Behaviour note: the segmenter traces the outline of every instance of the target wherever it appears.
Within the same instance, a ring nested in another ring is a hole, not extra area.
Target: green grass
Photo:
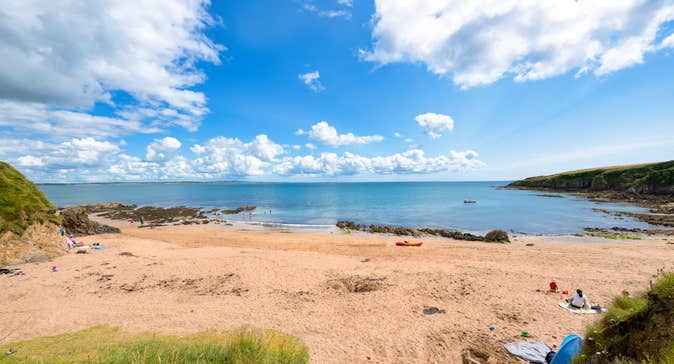
[[[636,297],[617,297],[599,321],[587,328],[585,345],[581,356],[576,359],[575,363],[629,363],[652,364],[660,363],[674,364],[674,273],[664,274],[654,283],[649,291]]]
[[[55,214],[56,209],[47,198],[42,191],[37,188],[32,182],[27,179],[17,170],[5,162],[0,162],[0,233],[10,231],[21,236],[28,227],[36,222],[44,223],[49,222],[56,224],[60,224],[60,220]]]
[[[642,238],[640,237],[622,234],[610,233],[599,232],[597,233],[589,233],[588,235],[595,237],[599,237],[609,239],[613,239],[632,240],[641,240]]]
[[[633,188],[638,191],[656,191],[660,187],[674,186],[674,160],[666,162],[617,166],[605,167],[572,171],[549,175],[532,177],[511,183],[512,186],[577,190],[589,189],[594,190],[626,190]]]
[[[119,329],[106,326],[96,326],[78,332],[42,337],[30,340],[0,345],[0,363],[55,363],[98,363],[102,364],[125,363],[232,363],[261,364],[284,363],[293,364],[307,363],[309,359],[309,351],[303,343],[294,337],[271,330],[263,331],[246,327],[230,332],[221,333],[213,331],[208,331],[186,336],[177,336],[146,334],[131,335]],[[11,347],[17,350],[15,354],[4,355]]]

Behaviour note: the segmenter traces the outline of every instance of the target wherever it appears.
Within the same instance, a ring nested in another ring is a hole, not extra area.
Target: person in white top
[[[569,302],[571,306],[578,308],[589,308],[590,304],[588,299],[586,295],[584,295],[581,289],[577,289],[576,291]]]

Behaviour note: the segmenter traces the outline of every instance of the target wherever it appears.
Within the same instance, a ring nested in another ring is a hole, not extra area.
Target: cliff
[[[645,164],[606,167],[573,171],[545,176],[530,177],[519,181],[512,182],[508,187],[527,188],[536,188],[566,191],[614,191],[653,195],[674,195],[674,160],[665,162]]]
[[[0,162],[0,265],[45,259],[61,254],[65,245],[59,233],[60,218],[56,215],[56,209],[42,192],[19,172],[7,163]]]

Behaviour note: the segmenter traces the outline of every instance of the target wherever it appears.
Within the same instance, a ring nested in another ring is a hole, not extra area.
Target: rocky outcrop
[[[252,205],[244,205],[246,206],[242,206],[235,209],[225,209],[221,210],[221,213],[226,214],[237,214],[246,211],[251,211],[256,209],[256,206]]]
[[[55,214],[56,209],[41,190],[18,171],[7,163],[0,162],[0,265],[42,260],[51,258],[62,253],[65,243],[59,233],[60,218]]]
[[[500,230],[492,230],[485,236],[471,234],[454,230],[446,229],[418,228],[411,228],[399,226],[381,225],[366,225],[358,224],[353,221],[338,221],[336,225],[338,228],[355,231],[362,231],[372,233],[377,233],[390,234],[400,236],[411,236],[416,237],[424,235],[438,236],[455,240],[474,241],[487,242],[510,243],[507,232]]]
[[[77,206],[71,207],[65,208],[59,211],[60,216],[62,221],[62,225],[69,234],[80,235],[89,235],[109,233],[119,233],[120,229],[89,220],[88,211],[85,207]]]
[[[66,248],[64,238],[60,236],[59,227],[53,224],[47,223],[36,223],[29,226],[22,235],[18,235],[10,231],[6,231],[0,235],[0,266],[17,264],[25,262],[35,262],[49,259],[62,254]]]

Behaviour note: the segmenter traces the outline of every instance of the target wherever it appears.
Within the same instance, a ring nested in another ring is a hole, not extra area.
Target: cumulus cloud
[[[176,151],[180,148],[182,144],[178,139],[171,137],[167,137],[160,139],[156,139],[150,144],[146,148],[146,160],[162,160],[166,158],[166,156],[163,152],[167,153],[171,153]]]
[[[341,155],[334,153],[321,153],[319,157],[305,156],[286,157],[273,168],[274,173],[281,175],[327,175],[331,176],[365,174],[424,174],[458,170],[480,167],[484,164],[477,159],[478,155],[473,151],[456,152],[451,150],[449,155],[442,155],[434,157],[427,157],[423,150],[414,149],[404,152],[386,156],[366,157],[347,152]]]
[[[205,75],[196,65],[201,61],[219,64],[219,54],[224,48],[208,39],[202,31],[215,23],[207,11],[209,0],[180,1],[174,0],[135,1],[131,0],[74,2],[47,2],[30,0],[4,3],[0,10],[0,58],[4,61],[0,71],[0,100],[4,100],[0,110],[0,120],[17,128],[27,128],[23,120],[13,117],[11,109],[25,109],[36,114],[35,122],[48,133],[55,129],[66,129],[79,124],[89,125],[96,122],[102,131],[90,136],[102,136],[120,133],[132,133],[142,129],[178,125],[194,131],[208,109],[205,94],[189,89],[205,80]],[[98,103],[108,103],[120,117],[104,118],[85,113]],[[119,92],[130,96],[131,102],[125,101],[124,105],[116,104],[115,96]],[[143,126],[142,122],[149,120],[150,126]]]
[[[116,144],[106,141],[100,141],[93,138],[75,138],[69,141],[55,144],[41,143],[36,143],[21,151],[28,154],[19,156],[16,160],[16,164],[23,167],[38,168],[61,169],[85,169],[91,167],[96,167],[106,164],[113,159],[120,150]]]
[[[320,75],[319,71],[315,71],[301,74],[297,77],[314,92],[318,93],[324,91],[325,88],[320,81]]]
[[[193,163],[196,171],[203,174],[214,176],[251,176],[264,174],[265,168],[275,161],[278,156],[284,153],[284,148],[280,145],[271,140],[265,135],[258,135],[253,141],[246,143],[236,138],[218,137],[211,139],[202,145],[195,145],[191,150],[200,156]]]
[[[306,131],[299,129],[296,132],[297,135],[307,135],[312,139],[334,147],[353,144],[368,144],[374,142],[379,142],[383,140],[383,137],[379,135],[363,136],[357,136],[352,133],[342,134],[338,134],[336,128],[330,125],[325,121],[320,121],[312,126],[310,130]]]
[[[579,75],[588,72],[603,75],[643,62],[644,55],[665,47],[665,42],[658,44],[658,31],[672,32],[663,26],[674,18],[674,4],[670,1],[627,0],[623,1],[604,1],[472,0],[462,1],[440,0],[376,0],[373,36],[374,44],[372,49],[359,51],[362,59],[383,64],[402,62],[423,63],[432,73],[450,76],[454,83],[464,88],[492,83],[504,77],[511,76],[518,82],[543,79],[574,71]]]
[[[118,145],[109,141],[86,138],[77,138],[61,143],[50,143],[38,142],[28,147],[18,147],[13,153],[0,149],[3,158],[16,165],[32,179],[42,182],[55,181],[59,182],[157,180],[209,180],[273,176],[329,176],[391,174],[424,174],[477,168],[483,165],[476,152],[470,150],[461,152],[451,151],[446,155],[427,156],[423,150],[413,149],[404,152],[381,156],[364,156],[350,152],[338,153],[321,153],[317,156],[309,155],[291,155],[288,151],[265,135],[259,135],[249,142],[220,136],[192,146],[190,150],[196,155],[192,159],[178,153],[182,143],[173,137],[157,139],[148,145],[147,152],[152,155],[143,158],[129,154]],[[16,146],[29,142],[28,140],[9,140],[6,144]],[[313,150],[308,143],[306,149]]]
[[[415,119],[417,123],[424,131],[427,135],[433,139],[437,139],[441,137],[443,132],[449,132],[453,131],[454,125],[454,121],[450,116],[442,114],[430,113],[424,113],[426,114],[417,115]]]

